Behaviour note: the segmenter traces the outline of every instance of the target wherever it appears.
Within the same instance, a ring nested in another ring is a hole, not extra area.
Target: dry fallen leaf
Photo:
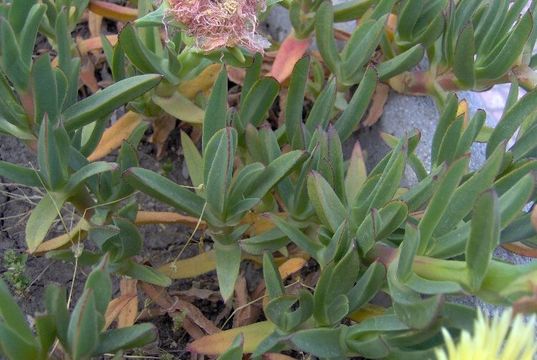
[[[85,56],[91,51],[95,50],[102,49],[102,41],[100,37],[93,37],[88,39],[83,39],[77,38],[77,49],[80,56]],[[118,41],[118,35],[106,35],[106,39],[109,41],[112,46],[116,45]]]
[[[390,87],[387,85],[382,83],[378,83],[373,96],[372,101],[369,108],[367,116],[362,122],[363,126],[369,127],[375,124],[380,118],[382,116],[385,104],[388,98]]]
[[[281,278],[284,279],[288,278],[291,275],[299,271],[305,266],[307,262],[304,258],[298,257],[296,258],[291,258],[286,261],[281,265],[278,268]]]
[[[180,224],[185,225],[191,227],[196,227],[199,221],[199,228],[203,229],[206,225],[204,221],[200,222],[198,218],[188,216],[173,212],[144,211],[138,211],[135,221],[136,225],[161,224]]]
[[[88,158],[89,161],[96,161],[106,156],[119,147],[142,121],[142,115],[130,111],[125,114],[110,127],[106,129],[97,147]]]
[[[170,291],[170,295],[176,295],[183,299],[187,301],[198,299],[204,300],[208,300],[212,302],[220,301],[221,297],[219,291],[212,290],[206,289],[201,289],[196,287],[192,287],[188,290],[174,291],[176,292]]]
[[[153,133],[148,140],[155,145],[157,151],[156,155],[157,159],[161,158],[164,152],[164,147],[169,135],[175,128],[176,123],[176,119],[170,116],[160,116],[153,121]]]
[[[244,334],[244,352],[249,353],[253,352],[263,340],[273,332],[275,328],[274,324],[268,321],[263,321],[257,323],[220,332],[210,336],[206,336],[193,342],[187,346],[187,350],[195,353],[209,355],[218,355],[224,352],[229,348],[236,336],[242,333]]]
[[[109,327],[116,320],[123,309],[128,306],[132,299],[132,296],[120,296],[110,301],[108,305],[105,315],[105,329]]]
[[[211,335],[221,331],[209,320],[202,313],[196,306],[176,297],[171,297],[167,292],[165,288],[160,287],[146,283],[141,283],[141,288],[153,301],[164,309],[169,313],[173,313],[179,311],[184,313],[188,319],[204,330],[205,333]]]
[[[533,258],[537,258],[537,249],[527,246],[520,242],[516,242],[512,243],[508,243],[502,244],[502,247],[510,251],[519,255],[520,255]]]
[[[235,83],[236,84],[242,85],[244,81],[246,70],[243,68],[239,68],[231,66],[230,65],[227,69],[228,75],[228,79]]]
[[[96,93],[100,88],[98,81],[95,76],[95,67],[93,63],[89,58],[86,57],[82,59],[82,64],[80,68],[80,79],[83,84],[87,86],[91,93]]]
[[[88,26],[90,33],[91,37],[96,37],[100,36],[103,17],[93,12],[89,12],[88,21]]]
[[[235,284],[235,291],[234,304],[235,314],[233,320],[233,328],[248,325],[254,322],[259,314],[254,307],[249,304],[250,301],[247,288],[247,283],[244,274],[240,274]]]
[[[205,68],[198,76],[193,79],[184,81],[179,85],[179,91],[182,95],[191,100],[200,92],[204,92],[212,89],[213,85],[216,80],[221,69],[221,64],[212,64]]]
[[[98,14],[108,19],[112,20],[125,22],[132,21],[136,20],[138,17],[138,13],[137,9],[119,5],[112,3],[104,1],[96,0],[91,0],[88,7],[91,12]]]
[[[120,280],[120,292],[121,296],[130,297],[130,300],[120,312],[118,316],[118,328],[133,326],[135,322],[138,315],[138,305],[137,286],[138,280],[126,278],[125,277]]]

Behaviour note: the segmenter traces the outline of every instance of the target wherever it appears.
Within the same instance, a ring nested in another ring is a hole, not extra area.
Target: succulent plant
[[[184,2],[138,0],[136,9],[102,1],[0,0],[0,134],[22,139],[37,156],[36,168],[0,161],[0,175],[16,183],[41,189],[43,196],[27,220],[25,235],[29,253],[93,268],[73,309],[62,288],[50,285],[44,298],[46,312],[36,315],[33,330],[0,280],[0,353],[9,358],[47,358],[57,355],[80,360],[139,347],[156,340],[156,328],[148,323],[134,325],[136,317],[108,330],[120,303],[138,298],[137,286],[179,323],[209,329],[187,346],[190,351],[235,360],[250,352],[256,358],[291,349],[322,358],[427,358],[439,353],[445,341],[471,331],[477,310],[454,301],[470,294],[488,303],[513,307],[515,313],[535,312],[537,264],[515,265],[496,259],[493,252],[499,247],[531,253],[537,244],[536,176],[537,171],[535,61],[534,1],[416,0],[360,0],[334,5],[327,1],[302,0],[259,3],[252,1],[195,2],[186,8]],[[435,96],[440,115],[432,141],[430,168],[426,167],[416,152],[422,133],[414,129],[401,138],[381,134],[391,150],[368,172],[359,143],[347,158],[342,150],[374,103],[379,88],[387,85],[403,93]],[[194,305],[169,297],[165,289],[173,280],[193,277],[216,269],[220,295],[226,302],[233,297],[243,259],[262,265],[263,320],[220,332]],[[156,267],[141,260],[144,239],[138,227],[147,223],[181,223],[203,231],[212,241],[212,249]],[[181,145],[192,186],[177,183],[139,164],[137,148],[151,119],[156,132],[172,130],[177,119],[189,124],[181,134]],[[248,52],[264,48],[256,32],[257,21],[275,4],[287,7],[294,31],[283,41],[268,70],[262,55]],[[471,115],[451,90],[482,90],[501,82],[512,83],[502,118],[495,128],[485,126],[486,114],[481,109]],[[114,83],[79,100],[82,57],[96,47],[104,52]],[[85,12],[127,22],[118,36],[103,36],[76,43],[70,34]],[[69,204],[76,209],[75,225],[58,237],[47,238],[50,230]],[[140,191],[172,207],[175,212],[147,212],[135,194]],[[469,166],[473,143],[486,143],[486,160],[477,170]],[[334,23],[358,18],[360,22],[351,34],[333,30]],[[228,80],[237,77],[241,94],[230,108]],[[53,50],[36,57],[33,50],[39,35],[44,37]],[[289,283],[288,278],[306,267],[315,275]],[[112,275],[120,275],[120,296],[112,299]],[[406,187],[401,186],[408,167],[418,180]],[[320,52],[304,56],[314,35]],[[278,105],[281,112],[278,122],[268,116]],[[123,116],[108,128],[111,112]],[[118,149],[114,162],[101,159]],[[519,99],[519,86],[530,91]],[[428,63],[415,69],[426,56]]]

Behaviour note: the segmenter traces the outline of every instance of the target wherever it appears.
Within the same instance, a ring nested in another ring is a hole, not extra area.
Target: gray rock
[[[275,41],[281,42],[290,32],[292,29],[287,10],[280,6],[275,6],[261,25],[261,31],[267,33]]]

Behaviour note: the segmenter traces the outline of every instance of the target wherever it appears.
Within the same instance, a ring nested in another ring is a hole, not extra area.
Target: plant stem
[[[389,85],[396,91],[404,95],[421,96],[428,96],[434,93],[439,89],[447,92],[469,90],[460,86],[454,74],[450,72],[445,73],[434,78],[431,71],[415,71],[413,72],[405,72],[394,77],[388,81]],[[530,91],[537,87],[537,73],[526,65],[522,65],[513,68],[512,73],[517,79],[519,83],[525,90]],[[477,86],[472,91],[484,91],[497,84],[510,83],[510,78],[509,73],[495,80],[479,81]]]

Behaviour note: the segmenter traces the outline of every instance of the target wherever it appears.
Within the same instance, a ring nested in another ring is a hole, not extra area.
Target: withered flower
[[[195,38],[197,47],[205,51],[209,51],[223,47],[234,47],[239,46],[253,52],[261,52],[270,45],[268,41],[256,32],[258,24],[257,12],[265,10],[265,0],[169,0],[170,6],[169,13],[179,22],[185,26],[187,34]]]

